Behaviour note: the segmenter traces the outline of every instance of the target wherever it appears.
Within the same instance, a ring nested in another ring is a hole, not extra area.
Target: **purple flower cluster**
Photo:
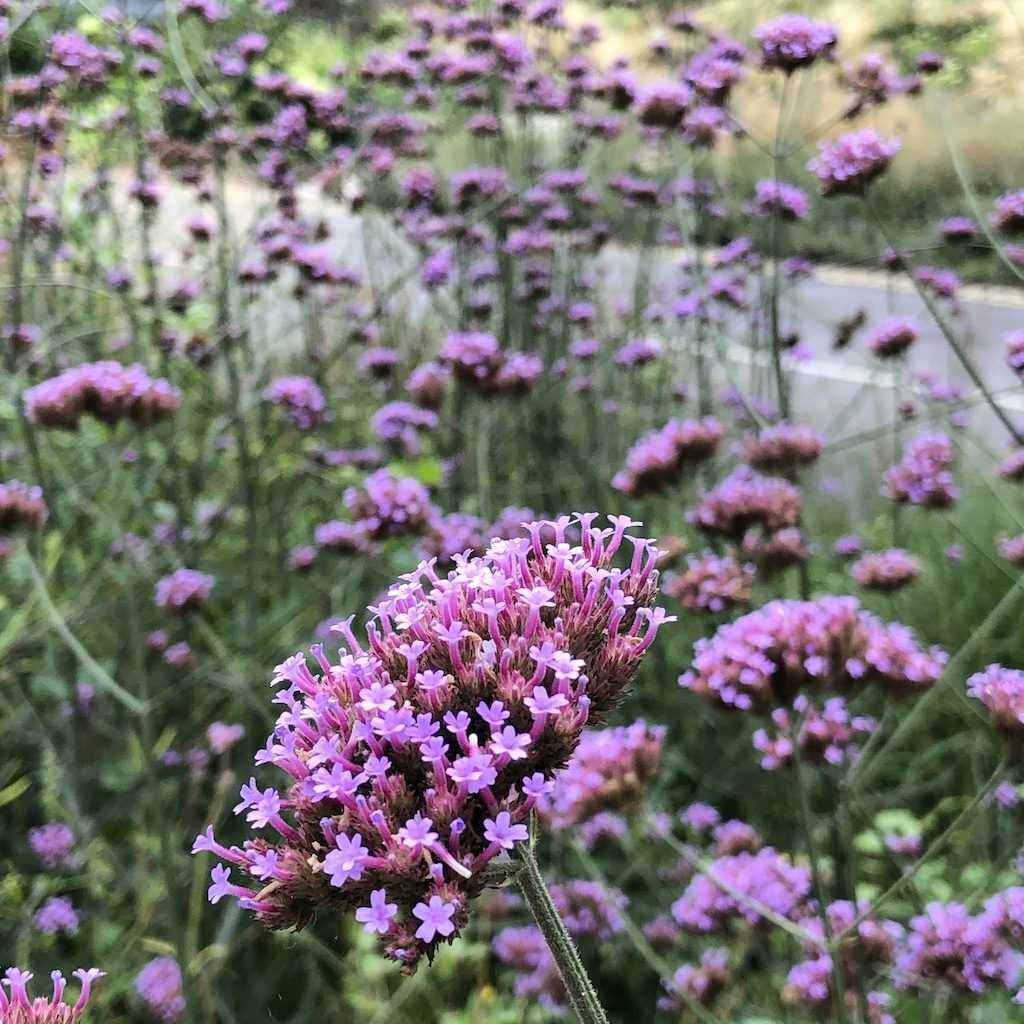
[[[955,458],[952,442],[946,433],[929,432],[920,436],[909,445],[901,460],[886,471],[883,478],[882,495],[900,504],[912,503],[933,509],[947,509],[955,503],[958,493],[950,470]]]
[[[48,519],[48,511],[41,486],[24,484],[17,480],[10,480],[0,484],[0,536],[11,533],[18,528],[40,529]]]
[[[1019,567],[1024,567],[1024,534],[1020,534],[1010,538],[1008,538],[1001,542],[999,549],[1001,555],[1013,564]]]
[[[183,981],[180,967],[177,961],[169,957],[158,957],[144,966],[135,979],[135,990],[150,1011],[164,1024],[174,1024],[186,1009],[186,1002],[183,992]]]
[[[215,584],[215,577],[189,568],[180,568],[158,580],[156,587],[155,602],[158,607],[177,614],[181,614],[201,607],[208,599]]]
[[[656,548],[626,532],[632,522],[615,516],[606,530],[595,525],[596,514],[576,515],[579,543],[568,541],[573,517],[527,524],[528,538],[495,541],[482,558],[460,559],[445,578],[424,562],[388,590],[360,642],[348,620],[337,627],[348,643],[333,666],[319,645],[312,648],[322,674],[313,674],[302,655],[294,655],[276,670],[282,716],[256,763],[273,763],[294,780],[287,795],[247,782],[236,810],[255,828],[272,827],[284,841],[275,847],[259,836],[229,850],[214,840],[212,828],[198,838],[193,851],[209,850],[265,885],[261,892],[233,882],[223,864],[213,869],[212,902],[232,894],[270,927],[303,927],[318,909],[356,910],[368,929],[382,935],[388,956],[412,969],[423,954],[432,956],[439,941],[456,936],[468,918],[469,902],[488,885],[487,864],[527,837],[525,820],[539,799],[551,791],[553,773],[572,755],[587,720],[599,720],[618,703],[661,623],[670,618],[651,604],[657,592]],[[613,560],[626,541],[632,549],[626,569],[614,568]]]
[[[718,629],[713,636],[696,641],[693,669],[679,677],[679,684],[713,706],[724,709],[753,710],[768,714],[777,706],[790,706],[803,689],[853,691],[874,683],[888,695],[899,696],[921,692],[937,682],[947,659],[939,649],[923,650],[915,642],[908,627],[898,624],[885,625],[861,608],[855,597],[826,596],[814,601],[776,600]]]
[[[76,429],[83,415],[90,414],[110,426],[127,419],[139,426],[145,426],[169,418],[180,407],[181,391],[162,378],[150,378],[140,363],[128,367],[113,361],[102,361],[77,366],[26,390],[23,397],[25,410],[30,420],[37,425],[46,428]]]
[[[753,746],[761,755],[761,767],[770,772],[791,766],[795,752],[802,763],[838,765],[855,758],[859,750],[859,741],[872,733],[878,724],[874,719],[864,716],[851,716],[844,697],[829,697],[819,709],[802,693],[794,700],[792,710],[778,707],[771,712],[771,729],[759,728],[753,735]]]
[[[822,435],[808,427],[783,423],[763,428],[757,435],[747,438],[739,445],[737,454],[744,463],[763,473],[785,475],[814,463],[821,455],[824,445]]]
[[[64,1003],[63,998],[67,982],[59,970],[54,970],[51,974],[53,993],[51,998],[39,997],[32,999],[27,992],[27,986],[34,976],[31,972],[11,967],[6,970],[0,985],[0,1019],[5,1024],[69,1024],[80,1019],[90,997],[93,982],[105,974],[96,968],[75,970],[72,975],[81,982],[81,992],[75,1004]]]
[[[754,199],[743,208],[752,215],[764,219],[776,218],[783,222],[791,222],[806,219],[810,209],[810,202],[806,193],[801,189],[793,185],[773,180],[763,180],[756,183]]]
[[[46,868],[52,869],[61,866],[70,866],[73,860],[72,855],[75,839],[73,831],[64,823],[55,821],[45,825],[30,829],[28,833],[29,844],[33,851],[41,860]]]
[[[668,580],[665,586],[665,592],[679,601],[687,610],[695,613],[716,614],[748,602],[751,598],[756,577],[754,566],[749,563],[742,563],[729,556],[721,556],[708,552],[700,556],[689,556],[684,570]]]
[[[425,486],[413,477],[396,477],[388,469],[381,469],[366,478],[361,487],[347,489],[344,495],[344,502],[353,519],[355,528],[364,536],[373,540],[381,540],[397,536],[423,534],[438,513]]]
[[[528,536],[523,524],[539,518],[531,509],[510,507],[503,510],[493,524],[488,524],[478,517],[459,513],[453,513],[436,517],[421,539],[421,545],[427,556],[436,559],[438,567],[446,570],[453,565],[456,556],[468,554],[481,555],[493,539],[510,539]]]
[[[672,917],[686,932],[709,933],[725,930],[732,921],[744,920],[754,927],[766,923],[755,906],[759,904],[777,915],[794,921],[805,916],[811,889],[811,872],[807,866],[794,864],[770,846],[755,853],[743,852],[719,857],[710,864],[706,872],[695,874],[682,894],[671,906]]]
[[[708,417],[702,420],[671,420],[663,427],[645,435],[637,441],[627,454],[624,468],[612,479],[612,487],[632,497],[641,497],[658,492],[680,481],[684,473],[703,463],[715,454],[722,437],[722,428],[714,418]]]
[[[568,765],[556,775],[554,788],[538,802],[538,813],[556,829],[574,828],[601,813],[628,812],[638,806],[660,765],[665,729],[640,720],[630,725],[584,732]]]
[[[307,376],[296,375],[279,377],[270,382],[264,392],[265,400],[285,409],[289,420],[301,430],[308,430],[322,423],[329,418],[324,394],[315,381]]]
[[[732,975],[728,968],[728,950],[716,947],[704,950],[698,965],[686,964],[679,967],[669,979],[662,979],[667,994],[659,998],[658,1008],[664,1012],[681,1013],[693,1003],[705,1007],[710,1007],[732,982]]]
[[[527,353],[502,351],[494,335],[481,332],[448,334],[439,356],[443,364],[451,367],[457,379],[483,395],[503,394],[522,395],[532,390],[542,376],[543,364],[539,357]]]
[[[1009,752],[1016,758],[1024,752],[1024,671],[1005,668],[997,664],[991,664],[984,671],[973,674],[967,681],[968,695],[982,702],[988,711],[994,728],[1003,738]]]
[[[972,914],[962,903],[928,903],[923,914],[913,917],[895,960],[894,977],[898,986],[904,989],[930,988],[929,982],[940,981],[961,993],[980,994],[993,987],[1012,990],[1018,987],[1024,963],[1020,948],[1024,932],[1024,888],[1011,888],[989,898],[980,913]],[[1017,993],[1015,1002],[1024,1002],[1024,990]]]
[[[759,475],[742,466],[704,495],[697,506],[688,513],[687,520],[705,532],[739,541],[752,528],[759,527],[768,534],[797,525],[803,510],[803,500],[798,488],[784,479]]]
[[[885,320],[871,332],[867,340],[867,345],[871,352],[880,358],[894,358],[904,353],[920,337],[921,329],[920,324],[913,317],[893,316]]]
[[[819,144],[819,154],[806,165],[819,180],[819,190],[824,197],[833,197],[843,195],[863,195],[869,186],[886,171],[900,147],[900,143],[893,139],[886,139],[874,129],[864,128],[847,134],[837,139]]]
[[[1024,189],[1007,192],[997,200],[995,211],[991,214],[989,219],[994,227],[1008,235],[1019,235],[1024,234]]]
[[[45,934],[54,935],[58,933],[73,935],[77,933],[80,923],[80,915],[74,906],[70,898],[62,896],[49,898],[35,914],[33,920],[37,929]]]
[[[753,35],[760,45],[760,61],[763,68],[780,70],[787,74],[809,66],[821,59],[831,59],[838,40],[835,27],[825,22],[818,21],[795,14],[786,13],[754,30]]]
[[[362,527],[338,520],[331,520],[317,525],[314,529],[314,540],[316,547],[324,549],[340,555],[349,555],[371,551],[371,546]]]
[[[868,552],[851,566],[850,573],[853,579],[863,588],[889,594],[912,583],[920,573],[920,564],[917,559],[902,549],[893,548],[877,552]]]
[[[394,444],[406,454],[414,456],[420,454],[422,447],[419,435],[437,429],[439,422],[437,414],[431,410],[402,401],[393,401],[382,406],[372,417],[370,425],[377,437],[383,442]]]

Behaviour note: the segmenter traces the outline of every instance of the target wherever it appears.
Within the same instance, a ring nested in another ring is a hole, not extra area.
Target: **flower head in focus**
[[[293,780],[287,793],[247,782],[236,808],[256,830],[273,829],[281,839],[276,846],[257,834],[241,848],[221,846],[209,831],[198,838],[193,851],[212,850],[226,863],[214,868],[210,899],[234,896],[271,928],[302,927],[319,911],[359,911],[366,927],[381,936],[388,956],[412,970],[423,955],[432,957],[438,943],[456,937],[467,921],[470,901],[488,885],[487,865],[525,839],[529,811],[551,790],[553,776],[572,756],[587,721],[599,721],[618,704],[661,624],[670,618],[652,604],[657,592],[656,548],[627,531],[635,524],[626,517],[612,517],[609,527],[598,527],[596,513],[523,524],[526,537],[493,541],[481,557],[458,557],[446,577],[426,561],[393,585],[375,609],[361,641],[346,620],[336,628],[346,642],[333,665],[320,645],[313,648],[318,670],[312,672],[302,654],[287,659],[276,672],[282,714],[257,763],[275,765]]]

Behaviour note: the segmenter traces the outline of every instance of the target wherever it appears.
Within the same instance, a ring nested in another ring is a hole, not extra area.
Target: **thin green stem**
[[[608,1024],[608,1019],[571,937],[556,909],[545,884],[534,853],[532,840],[521,844],[517,851],[522,867],[517,879],[525,900],[544,938],[565,987],[572,1008],[581,1024]]]
[[[834,948],[857,929],[865,920],[877,914],[880,908],[908,882],[914,878],[923,866],[929,862],[943,850],[956,831],[964,825],[993,790],[1002,778],[1007,766],[1005,762],[1001,762],[987,782],[946,829],[930,844],[928,848],[909,870],[903,874],[878,897],[865,912],[857,916],[851,924],[841,932],[832,937],[829,943],[830,948]]]

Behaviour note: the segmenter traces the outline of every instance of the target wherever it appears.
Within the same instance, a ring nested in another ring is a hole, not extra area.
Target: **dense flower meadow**
[[[0,0],[0,259],[2,263],[0,438],[0,1024],[423,1021],[653,1020],[750,1024],[1004,1024],[1024,1013],[1024,654],[1018,634],[1024,560],[1023,330],[978,337],[949,256],[967,245],[1019,276],[1024,265],[1024,185],[986,206],[969,193],[926,252],[902,247],[871,198],[905,148],[875,121],[882,107],[914,120],[943,89],[943,54],[848,53],[842,25],[784,12],[737,39],[685,3],[660,20],[646,49],[609,59],[604,15],[561,0],[453,0],[401,9],[377,26],[340,23],[328,74],[301,69],[302,18],[288,0],[170,0],[159,10]],[[890,312],[835,320],[830,348],[805,341],[816,265],[789,234],[822,203],[863,234]],[[741,98],[750,89],[773,97],[772,122],[747,122]],[[794,109],[838,95],[811,133],[795,128]],[[738,162],[759,172],[752,191],[729,179]]]

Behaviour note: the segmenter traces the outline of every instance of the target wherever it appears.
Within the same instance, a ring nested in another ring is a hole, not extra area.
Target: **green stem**
[[[843,939],[854,933],[861,923],[875,915],[882,906],[909,881],[913,879],[924,865],[934,858],[946,845],[956,831],[962,827],[998,784],[1007,767],[1006,762],[1001,762],[985,785],[964,808],[949,826],[930,844],[928,848],[909,870],[903,874],[871,904],[868,910],[858,916],[846,929],[829,939],[829,948],[836,948]]]
[[[545,884],[533,850],[532,839],[520,845],[517,854],[523,866],[517,879],[526,902],[546,942],[568,995],[571,1006],[581,1024],[608,1024],[608,1019],[571,937],[557,911]]]

